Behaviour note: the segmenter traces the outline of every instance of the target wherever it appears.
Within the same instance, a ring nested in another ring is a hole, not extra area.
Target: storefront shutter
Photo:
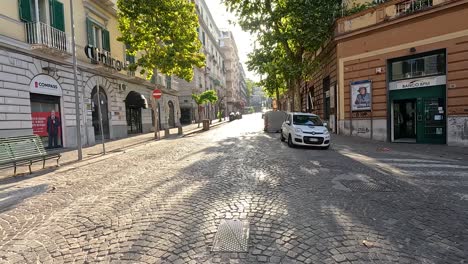
[[[20,19],[23,21],[28,22],[32,22],[31,5],[31,0],[19,0],[19,9]]]
[[[65,31],[64,12],[64,8],[63,3],[60,2],[56,0],[50,0],[50,6],[51,22],[51,26],[55,28],[64,32]]]
[[[88,45],[93,46],[94,46],[95,42],[94,40],[93,27],[93,22],[88,18],[86,18],[87,34]]]
[[[110,35],[108,30],[102,29],[102,48],[105,50],[110,52]]]

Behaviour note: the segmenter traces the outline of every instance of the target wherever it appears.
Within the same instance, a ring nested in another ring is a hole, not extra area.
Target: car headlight
[[[296,128],[295,131],[297,133],[302,133],[303,132],[300,128]]]
[[[324,132],[325,135],[328,135],[329,133],[328,129],[327,131],[326,129]]]

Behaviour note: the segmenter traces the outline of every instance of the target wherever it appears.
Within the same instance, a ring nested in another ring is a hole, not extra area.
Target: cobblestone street
[[[279,140],[279,134],[263,133],[263,119],[256,113],[205,132],[151,143],[79,166],[64,166],[51,173],[5,179],[0,182],[0,263],[222,263],[468,263],[468,165],[466,157],[455,158],[418,152],[409,145],[390,145],[390,149],[379,147],[378,143],[335,135],[331,150],[291,148]],[[226,219],[240,219],[249,222],[250,232],[247,252],[213,252],[212,247],[219,224]]]

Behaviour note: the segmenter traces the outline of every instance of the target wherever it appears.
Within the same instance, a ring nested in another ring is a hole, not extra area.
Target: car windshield
[[[318,126],[322,126],[323,124],[321,120],[318,116],[302,115],[294,115],[293,118],[293,124],[296,125]]]

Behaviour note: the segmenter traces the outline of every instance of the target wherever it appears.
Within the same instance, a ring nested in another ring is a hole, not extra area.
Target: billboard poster
[[[52,114],[49,112],[33,112],[31,113],[32,119],[32,124],[33,134],[39,135],[41,137],[48,137],[47,126],[47,121],[48,117]],[[58,130],[58,135],[60,139],[61,130],[60,127]],[[56,116],[60,116],[60,112],[55,112]]]
[[[367,80],[366,81],[362,81],[356,82],[351,83],[351,110],[354,111],[370,111],[371,107],[372,89],[371,90],[372,85],[371,81]]]

